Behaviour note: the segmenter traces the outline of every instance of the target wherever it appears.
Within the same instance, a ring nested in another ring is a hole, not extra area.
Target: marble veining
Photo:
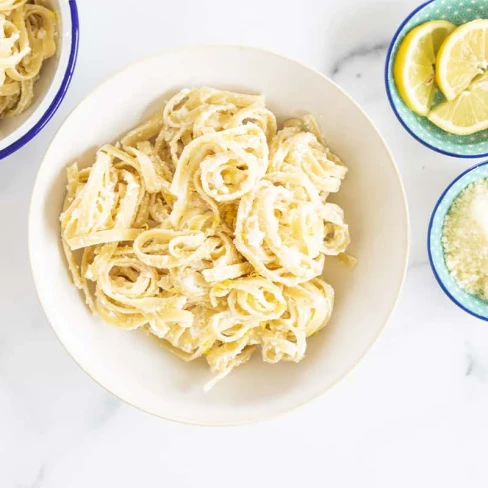
[[[108,395],[103,398],[103,401],[99,403],[97,413],[94,417],[92,421],[92,425],[94,429],[107,422],[115,415],[120,408],[122,404],[118,399]]]
[[[44,478],[45,474],[45,467],[46,466],[42,465],[39,470],[34,481],[33,482],[30,486],[30,488],[42,488]],[[20,488],[21,484],[19,487]]]
[[[382,57],[387,51],[389,44],[389,40],[370,45],[358,46],[352,49],[335,61],[331,70],[331,77],[338,75],[345,66],[358,60],[371,57],[376,58]],[[362,73],[356,73],[356,78],[362,78]]]
[[[471,353],[467,352],[466,355],[466,361],[465,376],[469,376],[472,375],[474,368],[475,363],[474,360],[473,355],[472,357]]]
[[[466,348],[466,352],[465,356],[466,360],[465,375],[466,377],[470,377],[482,382],[487,382],[488,378],[486,369],[484,363],[485,359],[479,351],[475,351],[474,347],[470,342],[466,342],[465,346]]]

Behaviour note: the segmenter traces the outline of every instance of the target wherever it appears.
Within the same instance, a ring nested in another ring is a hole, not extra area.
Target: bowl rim
[[[42,130],[55,114],[64,99],[70,85],[76,65],[79,45],[79,15],[76,0],[69,0],[70,13],[71,19],[71,44],[68,62],[65,73],[60,86],[51,103],[45,112],[41,116],[35,125],[28,131],[8,146],[0,150],[0,159],[1,161],[21,148],[29,142]]]
[[[405,122],[394,104],[389,82],[389,76],[392,59],[393,48],[404,27],[410,20],[415,15],[430,4],[435,2],[438,0],[428,0],[417,7],[404,19],[396,31],[391,41],[387,52],[384,73],[384,79],[387,96],[390,106],[404,129],[416,140],[426,147],[439,153],[448,156],[465,159],[482,158],[488,156],[488,152],[476,154],[461,154],[447,151],[439,148],[427,142],[414,132]]]
[[[438,272],[433,259],[431,241],[431,237],[435,216],[439,207],[442,203],[448,192],[461,178],[480,167],[488,165],[488,159],[471,167],[464,171],[455,178],[451,182],[445,189],[439,198],[432,212],[428,227],[427,238],[427,246],[429,261],[432,270],[435,278],[440,287],[452,302],[464,311],[473,316],[484,321],[488,321],[488,316],[480,315],[466,307],[456,299],[446,287]]]
[[[291,57],[279,54],[269,49],[246,45],[217,43],[205,43],[201,44],[190,44],[166,49],[138,60],[125,66],[109,75],[88,93],[84,97],[65,118],[58,128],[45,152],[37,173],[32,190],[28,216],[28,246],[30,269],[39,302],[53,332],[70,357],[83,372],[102,388],[119,400],[134,408],[157,418],[181,424],[205,427],[231,427],[252,424],[265,421],[283,416],[302,407],[323,396],[332,390],[354,371],[371,350],[385,330],[399,302],[407,275],[410,251],[411,234],[408,201],[402,178],[394,157],[385,140],[372,120],[362,107],[342,88],[327,76],[316,69]],[[398,282],[398,291],[385,320],[375,336],[358,357],[352,367],[327,388],[323,388],[316,394],[280,411],[263,416],[234,421],[223,421],[193,420],[188,418],[175,416],[163,415],[140,406],[118,395],[107,385],[103,384],[85,369],[83,365],[71,353],[59,336],[49,317],[39,293],[40,285],[33,265],[34,245],[34,237],[31,231],[32,226],[34,202],[39,187],[39,175],[46,158],[60,130],[77,109],[100,88],[111,81],[116,77],[140,64],[162,56],[188,50],[204,48],[219,48],[252,51],[277,57],[296,64],[320,76],[340,91],[366,119],[376,133],[392,164],[395,176],[399,184],[406,224],[405,235],[405,252],[402,272]]]

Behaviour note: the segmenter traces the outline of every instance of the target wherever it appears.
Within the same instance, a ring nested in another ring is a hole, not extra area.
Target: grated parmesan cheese
[[[442,241],[446,266],[458,284],[468,292],[488,301],[488,178],[472,183],[461,192],[452,205],[444,221]]]

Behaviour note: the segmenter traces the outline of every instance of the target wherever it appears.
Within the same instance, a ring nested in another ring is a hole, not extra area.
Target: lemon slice
[[[439,87],[448,100],[453,100],[468,87],[472,80],[477,76],[483,73],[488,67],[488,19],[480,19],[462,25],[446,38],[439,50],[436,66],[436,80]]]
[[[447,21],[440,20],[427,22],[416,27],[407,34],[402,42],[396,55],[393,74],[400,95],[409,108],[420,115],[426,116],[431,108],[435,92],[435,72],[434,67],[438,50],[445,39],[457,26]]]
[[[443,102],[434,107],[428,116],[430,121],[442,129],[450,133],[458,135],[468,135],[483,130],[488,129],[488,70],[485,73],[475,78],[471,83],[468,89],[464,91],[454,100]]]

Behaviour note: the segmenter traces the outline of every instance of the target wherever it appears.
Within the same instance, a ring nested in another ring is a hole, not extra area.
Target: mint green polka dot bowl
[[[440,198],[435,207],[431,218],[428,233],[428,251],[430,263],[434,274],[439,284],[443,290],[452,301],[461,308],[475,317],[488,321],[488,302],[476,296],[470,294],[458,285],[449,272],[445,263],[442,242],[442,229],[445,218],[451,206],[459,194],[469,185],[479,180],[488,178],[488,161],[477,165],[458,176],[447,188]]]
[[[393,79],[393,65],[399,45],[407,33],[413,28],[418,25],[431,20],[446,20],[458,25],[480,18],[488,18],[488,0],[432,0],[420,6],[410,14],[400,26],[393,38],[387,55],[385,73],[385,81],[388,98],[391,106],[397,117],[406,130],[416,139],[426,146],[440,153],[455,157],[472,158],[488,156],[488,130],[467,136],[458,136],[447,133],[433,124],[425,117],[417,115],[406,106],[399,94]],[[443,98],[440,93],[435,101],[439,103]]]

